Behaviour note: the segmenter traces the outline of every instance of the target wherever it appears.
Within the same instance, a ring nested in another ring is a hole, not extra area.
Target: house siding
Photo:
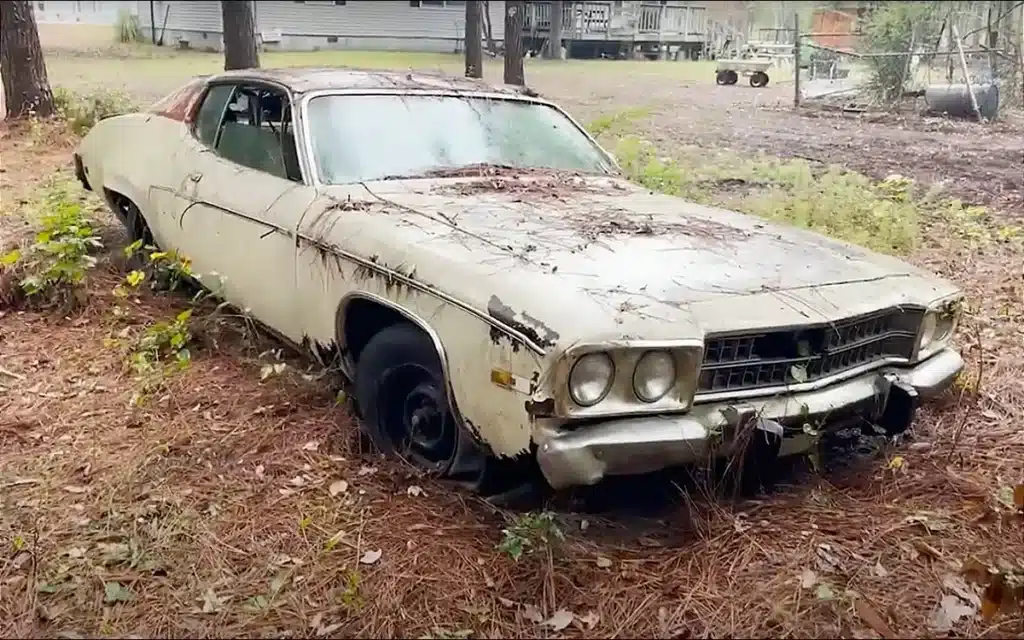
[[[42,24],[75,24],[98,25],[116,25],[119,14],[123,9],[133,13],[137,11],[138,2],[133,1],[119,0],[36,0],[31,3],[37,23]]]
[[[254,4],[257,26],[267,50],[370,49],[450,52],[460,48],[464,32],[464,5],[445,7],[426,6],[412,7],[407,1],[393,0],[387,1],[351,0],[341,7],[331,2],[294,2],[263,0]],[[167,0],[155,3],[157,34],[161,33],[166,15],[165,43],[172,45],[186,39],[192,48],[222,49],[220,3],[212,0],[186,1]],[[504,2],[491,0],[490,13],[493,36],[498,42],[503,39]],[[140,23],[145,33],[149,33],[149,2],[139,2]]]

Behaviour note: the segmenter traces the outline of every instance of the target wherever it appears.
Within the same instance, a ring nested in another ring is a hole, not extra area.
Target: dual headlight
[[[583,407],[590,407],[602,401],[608,394],[614,384],[616,373],[614,361],[608,353],[596,352],[584,356],[575,362],[569,376],[569,392],[574,402]],[[644,353],[634,365],[632,375],[632,387],[636,398],[645,403],[653,403],[663,398],[675,385],[677,378],[676,361],[669,351],[652,350]]]
[[[933,309],[926,312],[923,318],[919,332],[918,343],[918,358],[926,357],[944,346],[950,339],[956,327],[958,316],[958,310],[954,303],[939,309]]]

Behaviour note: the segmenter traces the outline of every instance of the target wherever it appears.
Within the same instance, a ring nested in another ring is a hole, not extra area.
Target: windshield
[[[421,95],[330,95],[313,98],[308,105],[307,114],[314,157],[320,180],[328,185],[393,178],[438,175],[443,171],[482,165],[574,171],[590,173],[608,173],[610,168],[601,151],[564,115],[549,106],[529,102],[482,98]]]

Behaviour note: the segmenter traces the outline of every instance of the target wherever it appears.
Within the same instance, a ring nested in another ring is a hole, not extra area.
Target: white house
[[[465,0],[301,0],[295,1],[261,0],[253,3],[257,29],[266,49],[295,50],[346,49],[450,52],[461,50],[464,33]],[[160,0],[152,2],[140,0],[137,9],[141,29],[149,40],[151,16],[155,19],[157,37],[167,46],[222,50],[222,28],[220,0]],[[504,0],[488,0],[492,38],[499,42],[503,39]]]
[[[119,12],[126,11],[136,13],[142,3],[135,0],[37,0],[32,2],[34,13],[37,23],[44,24],[74,24],[97,25],[116,25]]]

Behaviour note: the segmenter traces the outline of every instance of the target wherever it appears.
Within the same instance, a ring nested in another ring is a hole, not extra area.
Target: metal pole
[[[801,36],[799,30],[799,14],[795,13],[793,18],[794,24],[794,34],[795,38],[794,45],[794,108],[799,108],[801,99],[800,67],[801,61]]]
[[[155,0],[150,0],[149,3],[150,16],[151,36],[152,44],[155,45],[157,44],[157,37],[155,27]]]

